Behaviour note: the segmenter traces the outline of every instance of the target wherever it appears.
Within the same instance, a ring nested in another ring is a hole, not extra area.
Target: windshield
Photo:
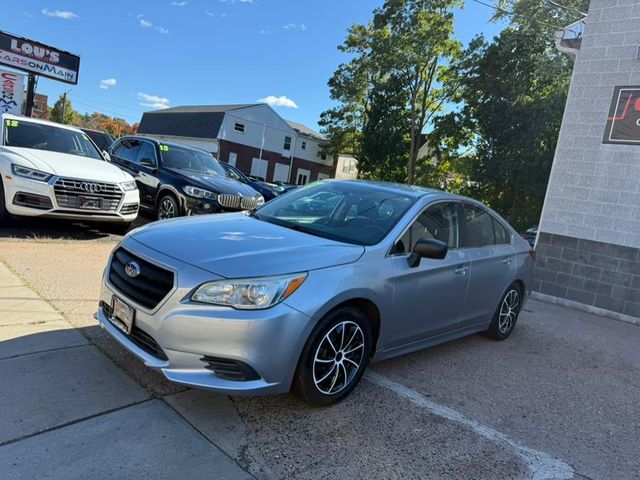
[[[224,170],[213,156],[204,151],[172,145],[167,145],[161,144],[160,148],[162,159],[163,167],[179,170],[186,170],[203,174],[226,177]]]
[[[14,119],[6,119],[4,123],[4,145],[8,146],[51,151],[81,156],[97,160],[105,160],[85,133],[49,125]]]
[[[348,182],[329,182],[314,183],[270,201],[252,215],[256,218],[307,233],[348,243],[366,246],[379,243],[389,232],[414,202],[411,197],[369,184]]]

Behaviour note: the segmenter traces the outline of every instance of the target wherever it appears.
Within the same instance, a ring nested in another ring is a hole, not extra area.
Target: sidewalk
[[[49,478],[175,478],[182,477],[195,478],[243,479],[252,478],[230,458],[191,425],[162,399],[155,399],[119,369],[58,313],[0,262],[0,409],[0,461],[3,476],[14,479]]]

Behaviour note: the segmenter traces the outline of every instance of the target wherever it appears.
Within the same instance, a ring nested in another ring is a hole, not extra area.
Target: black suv
[[[96,130],[85,128],[80,128],[83,132],[87,134],[96,145],[100,151],[108,151],[111,146],[115,140],[113,136],[108,133]]]
[[[224,170],[211,154],[204,150],[138,136],[126,136],[116,141],[110,148],[111,161],[132,175],[136,181],[140,192],[141,208],[153,212],[158,219],[166,219],[184,215],[217,213],[229,211],[250,210],[264,203],[264,198],[252,188],[227,177]]]
[[[268,201],[285,192],[285,188],[275,184],[253,179],[246,175],[236,167],[226,163],[219,163],[225,170],[229,177],[247,185],[248,185],[257,191]]]

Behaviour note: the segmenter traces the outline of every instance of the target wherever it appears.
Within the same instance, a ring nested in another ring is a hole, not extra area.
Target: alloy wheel
[[[507,334],[512,328],[515,323],[517,317],[519,305],[519,294],[517,290],[511,289],[505,296],[500,309],[498,324],[498,329],[501,334]]]
[[[348,386],[355,377],[363,364],[365,348],[365,336],[359,325],[352,321],[342,321],[331,328],[321,340],[316,351],[313,363],[313,379],[316,387],[322,394],[333,395],[341,391]]]
[[[166,198],[161,201],[161,203],[159,208],[159,212],[158,216],[160,220],[174,218],[176,215],[176,210],[174,202],[170,198]]]

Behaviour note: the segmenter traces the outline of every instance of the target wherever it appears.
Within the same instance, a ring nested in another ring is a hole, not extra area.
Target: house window
[[[284,143],[284,150],[291,150],[292,138],[288,136],[285,136]]]
[[[245,125],[242,123],[240,123],[236,122],[234,128],[235,131],[240,133],[244,133],[245,131]]]
[[[306,141],[302,141],[301,146],[302,149],[305,150],[306,150],[307,145]]]
[[[327,159],[327,155],[323,153],[323,154],[320,155],[321,159],[321,160],[325,160]]]
[[[231,152],[229,153],[228,162],[229,164],[235,167],[236,166],[237,158],[237,153],[233,152]]]

